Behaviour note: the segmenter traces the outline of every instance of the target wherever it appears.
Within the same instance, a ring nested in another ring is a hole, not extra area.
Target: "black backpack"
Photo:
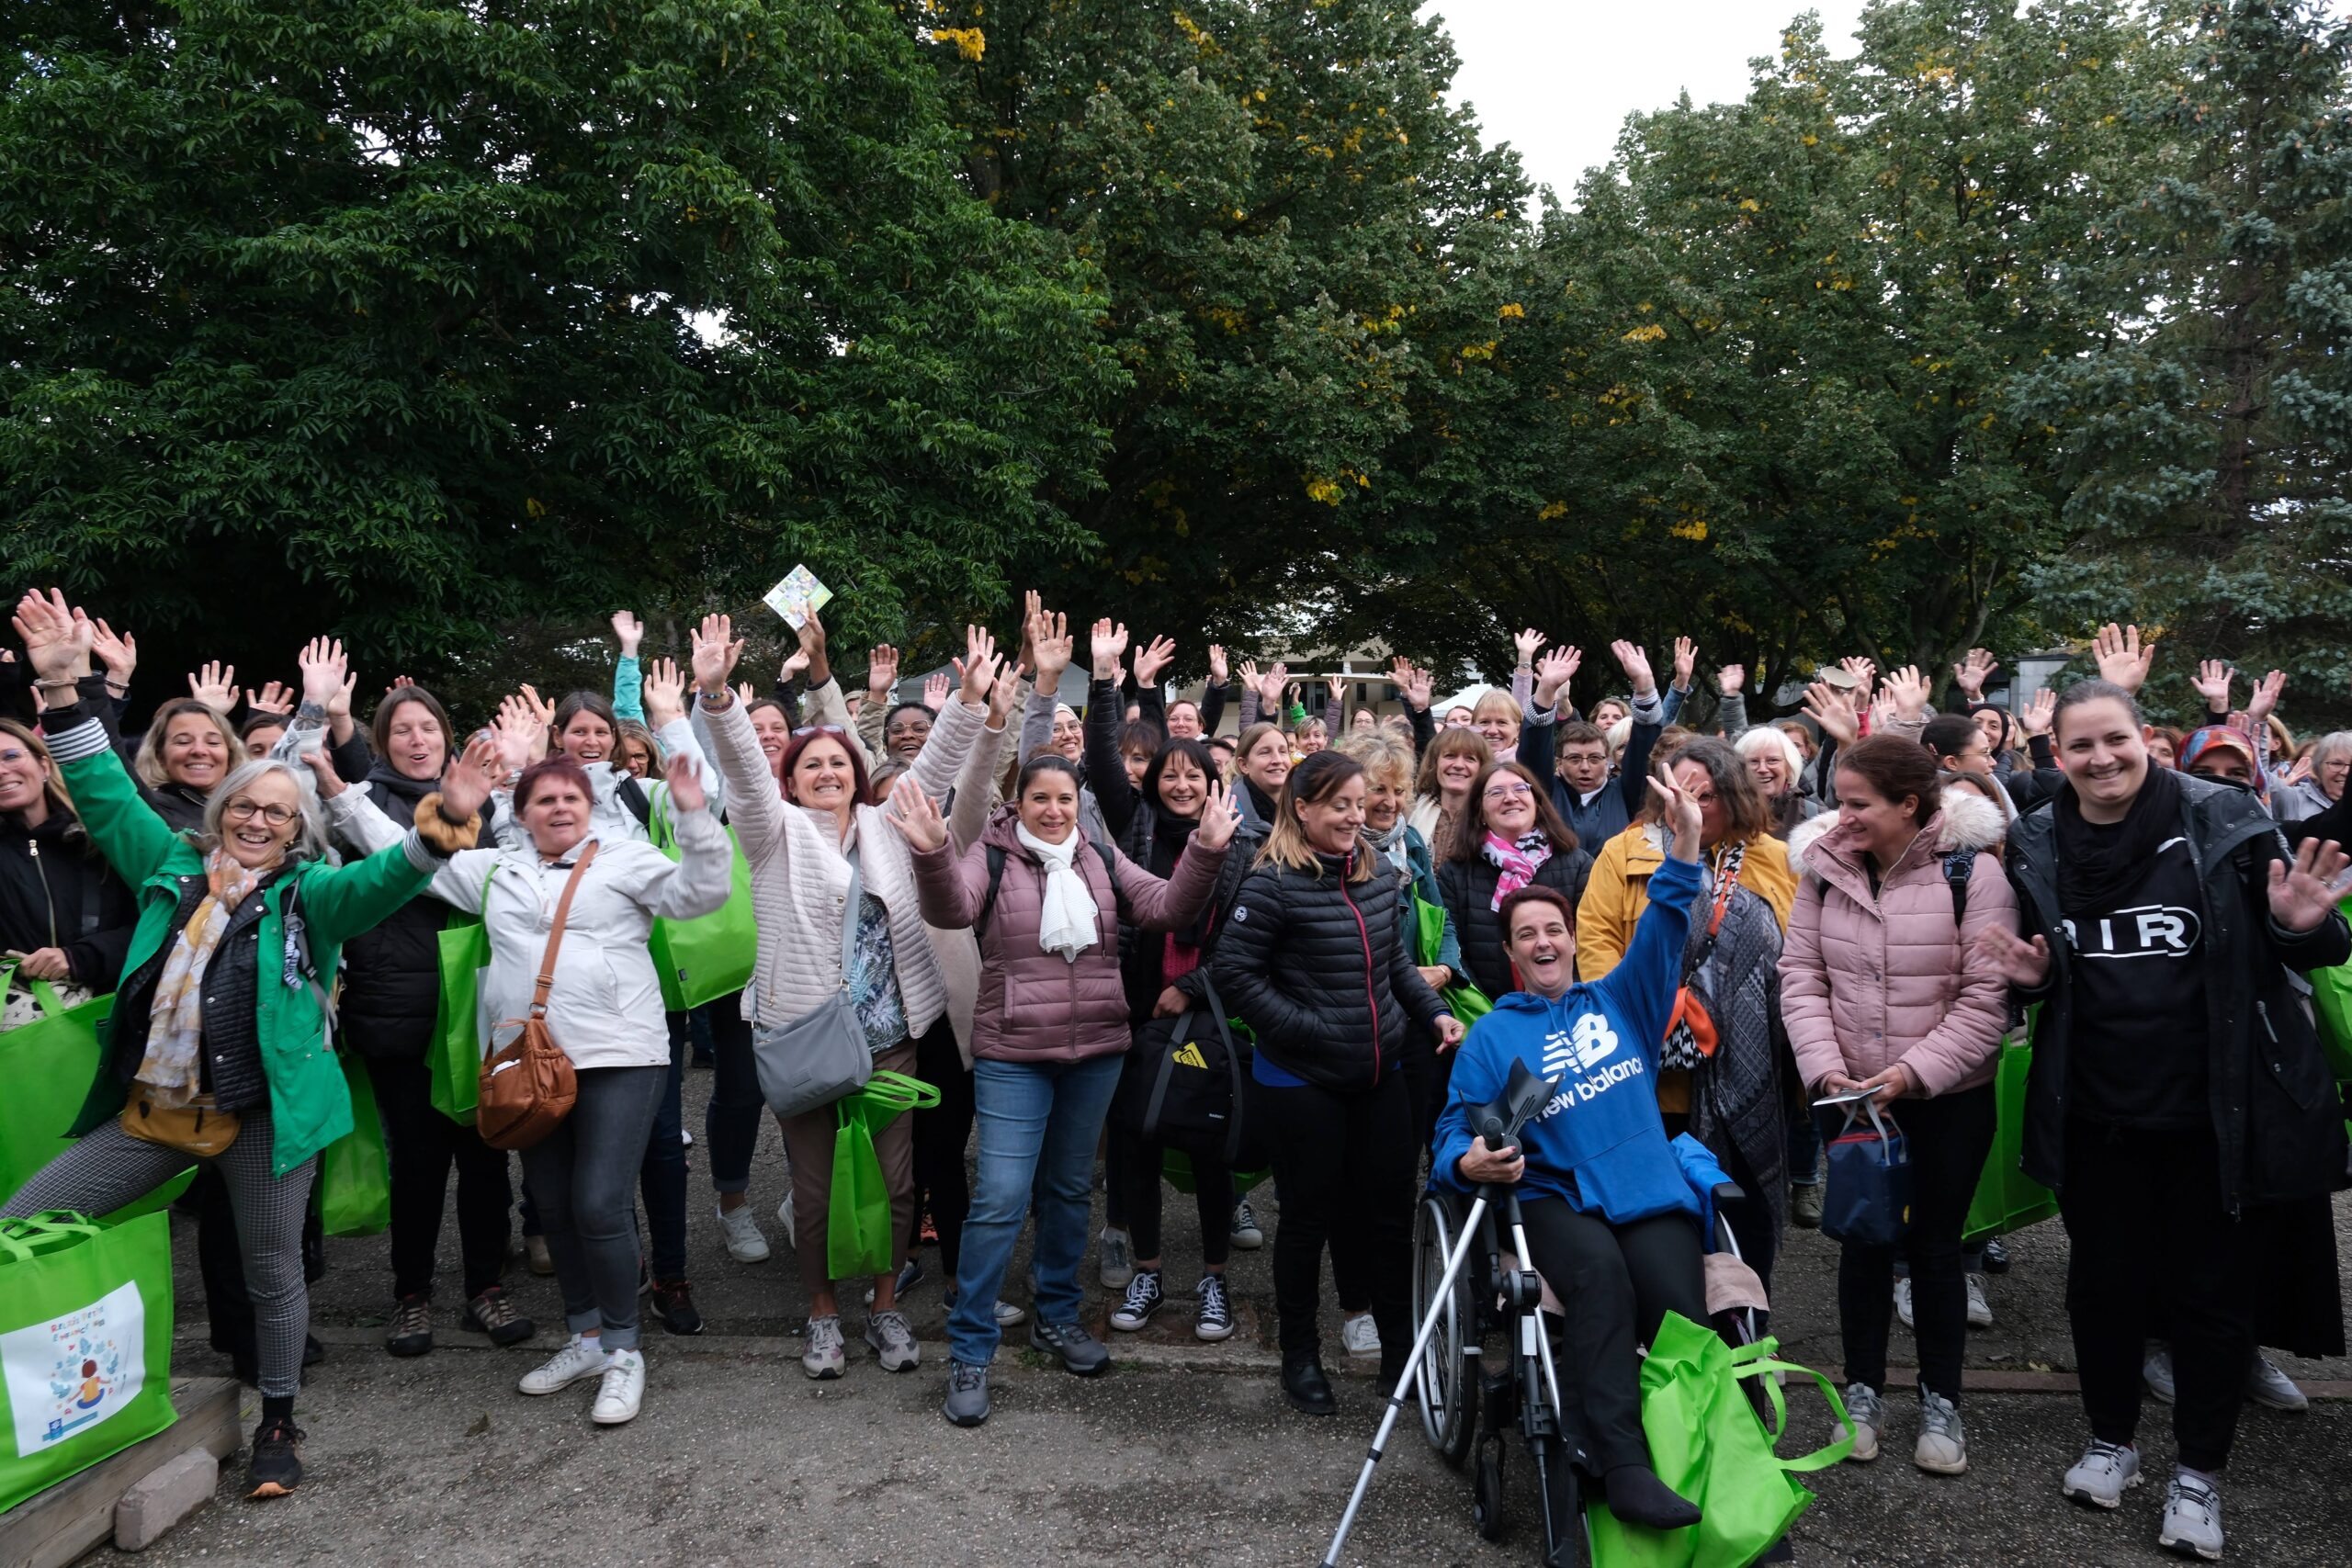
[[[1157,1018],[1138,1030],[1135,1044],[1126,1056],[1111,1111],[1112,1122],[1145,1143],[1182,1151],[1193,1157],[1221,1160],[1230,1171],[1258,1169],[1269,1163],[1261,1117],[1251,1114],[1251,1075],[1248,1053],[1235,1039],[1221,999],[1204,974],[1205,997],[1175,1018]]]

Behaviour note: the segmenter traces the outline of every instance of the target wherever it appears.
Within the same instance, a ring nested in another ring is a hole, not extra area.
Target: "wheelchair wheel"
[[[1475,1360],[1468,1352],[1475,1331],[1474,1305],[1468,1282],[1469,1260],[1451,1289],[1441,1292],[1446,1262],[1457,1237],[1453,1209],[1444,1198],[1433,1194],[1425,1198],[1417,1215],[1412,1308],[1416,1334],[1433,1313],[1439,1320],[1425,1349],[1416,1391],[1425,1438],[1449,1464],[1459,1470],[1468,1453],[1475,1433],[1476,1398]]]
[[[1487,1541],[1498,1541],[1505,1532],[1504,1496],[1503,1493],[1504,1445],[1500,1438],[1489,1438],[1478,1444],[1474,1480],[1474,1519],[1479,1534]]]

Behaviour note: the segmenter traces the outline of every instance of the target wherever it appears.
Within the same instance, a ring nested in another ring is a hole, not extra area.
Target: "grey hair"
[[[2338,730],[2324,735],[2312,745],[2311,759],[2314,770],[2335,754],[2352,750],[2352,730]]]
[[[297,832],[287,851],[289,861],[313,861],[329,859],[330,839],[310,770],[273,758],[249,761],[235,768],[207,799],[197,845],[207,852],[222,844],[223,813],[230,801],[266,776],[281,773],[294,783],[298,798]]]
[[[1803,773],[1805,764],[1792,739],[1785,731],[1773,725],[1760,725],[1745,729],[1731,744],[1743,760],[1749,759],[1764,750],[1775,750],[1783,759],[1792,784]]]

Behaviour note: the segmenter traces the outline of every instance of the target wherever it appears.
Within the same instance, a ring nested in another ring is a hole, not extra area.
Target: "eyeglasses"
[[[245,798],[241,798],[228,804],[223,809],[222,815],[224,821],[247,822],[258,815],[272,828],[283,828],[295,820],[299,813],[294,808],[276,804],[263,805]]]
[[[1532,796],[1532,787],[1522,782],[1507,784],[1490,786],[1484,794],[1485,800],[1491,803],[1503,803],[1517,797]]]
[[[17,749],[0,750],[0,765],[13,766],[23,763],[30,760],[30,753]]]

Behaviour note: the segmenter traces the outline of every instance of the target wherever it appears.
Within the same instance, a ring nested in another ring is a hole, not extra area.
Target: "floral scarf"
[[[1523,834],[1513,843],[1488,830],[1485,835],[1482,850],[1485,859],[1498,870],[1498,885],[1489,908],[1498,911],[1504,899],[1530,884],[1542,865],[1552,856],[1553,850],[1548,837],[1539,829]]]
[[[154,1103],[165,1107],[187,1105],[198,1095],[200,1079],[198,1054],[202,1032],[202,987],[207,969],[233,915],[259,886],[267,870],[244,868],[224,851],[216,848],[205,859],[208,890],[175,939],[153,992],[146,1049],[134,1077],[152,1090]]]

